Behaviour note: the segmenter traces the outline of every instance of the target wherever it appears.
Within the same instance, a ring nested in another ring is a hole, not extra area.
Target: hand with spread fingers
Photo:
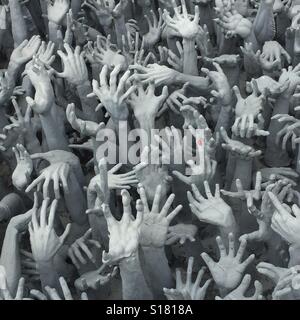
[[[228,247],[228,251],[225,246],[220,236],[216,238],[219,249],[220,254],[220,258],[218,262],[216,262],[206,253],[202,253],[201,256],[207,265],[211,273],[214,280],[220,289],[233,290],[240,282],[242,278],[244,272],[250,263],[254,260],[255,256],[254,254],[250,255],[247,259],[242,262],[242,258],[246,249],[247,242],[245,240],[241,241],[238,251],[236,253],[235,246],[235,242],[233,234],[229,234],[228,238],[229,242]]]
[[[102,257],[103,263],[108,264],[118,264],[123,259],[132,257],[137,254],[138,248],[140,241],[140,236],[142,227],[144,212],[144,208],[141,200],[137,200],[136,204],[136,208],[137,214],[135,219],[133,220],[131,216],[132,212],[130,195],[127,190],[122,190],[121,194],[122,198],[123,208],[123,215],[120,221],[117,221],[116,219],[112,214],[108,205],[103,203],[102,208],[103,212],[107,223],[109,235],[109,251],[107,252],[103,251]]]
[[[209,184],[205,180],[204,185],[207,199],[202,196],[200,192],[194,184],[192,187],[193,195],[189,190],[187,194],[191,210],[197,217],[200,221],[218,226],[219,227],[229,229],[235,228],[236,223],[232,211],[231,207],[221,198],[220,193],[219,185],[217,184],[215,188],[215,195],[213,196],[210,189]]]
[[[241,159],[250,160],[253,158],[258,157],[263,153],[259,149],[257,152],[254,148],[239,141],[235,140],[229,138],[227,133],[223,126],[220,130],[221,137],[222,137],[225,143],[222,144],[222,147],[226,150],[227,150],[234,156]]]
[[[161,186],[159,185],[156,190],[155,196],[150,210],[148,203],[147,197],[144,189],[142,185],[138,185],[138,190],[144,209],[144,215],[143,221],[141,227],[140,238],[140,242],[141,246],[146,247],[153,247],[158,248],[164,246],[166,242],[169,225],[182,208],[181,204],[169,213],[171,207],[175,197],[175,195],[171,194],[163,205],[161,210],[159,209],[162,204],[161,201]]]
[[[203,267],[199,271],[196,279],[194,283],[192,282],[192,278],[194,259],[193,257],[189,257],[188,264],[186,275],[186,281],[184,284],[182,280],[182,275],[180,269],[176,269],[176,289],[170,289],[164,288],[164,293],[168,300],[204,300],[206,293],[208,287],[212,281],[212,279],[208,279],[203,286],[200,286],[202,279],[206,269],[207,268]]]

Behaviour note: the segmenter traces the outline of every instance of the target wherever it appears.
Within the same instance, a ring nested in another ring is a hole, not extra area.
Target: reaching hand
[[[253,86],[253,93],[245,99],[243,98],[242,97],[239,89],[236,85],[233,89],[237,99],[237,103],[235,108],[235,112],[236,118],[242,118],[242,121],[248,121],[251,123],[255,122],[254,121],[261,112],[263,109],[264,104],[265,100],[265,96],[259,94],[259,91],[256,83],[254,79],[252,82]]]
[[[129,193],[125,190],[122,190],[123,215],[121,220],[117,221],[113,216],[107,203],[102,205],[102,209],[107,223],[109,235],[109,253],[103,251],[102,257],[103,263],[107,264],[111,264],[118,263],[123,259],[131,257],[137,254],[142,223],[143,221],[143,211],[144,209],[141,200],[136,201],[136,209],[137,213],[135,221],[131,217],[131,202]]]
[[[205,181],[204,186],[207,198],[206,200],[201,194],[195,185],[192,186],[193,195],[189,190],[187,194],[191,210],[197,217],[200,221],[211,224],[221,227],[226,228],[234,227],[235,221],[232,211],[231,207],[220,197],[219,185],[217,183],[215,190],[215,195],[213,196],[210,189],[209,185],[207,181]]]
[[[199,271],[196,279],[194,283],[192,283],[192,277],[194,258],[190,257],[188,261],[188,264],[186,276],[186,281],[187,282],[183,283],[180,269],[176,269],[176,289],[169,289],[163,288],[164,293],[168,300],[204,300],[206,293],[208,287],[212,281],[212,279],[207,280],[201,288],[200,284],[202,279],[205,272],[206,268],[204,267]]]
[[[6,271],[4,267],[2,266],[0,266],[0,294],[3,300],[26,300],[26,298],[24,298],[24,288],[25,280],[24,278],[20,278],[18,282],[17,290],[15,296],[13,297],[8,288],[7,281]]]
[[[257,172],[256,177],[255,187],[254,190],[252,190],[248,191],[244,190],[242,183],[240,179],[236,179],[236,184],[237,192],[230,192],[225,190],[221,190],[221,191],[223,195],[242,200],[247,200],[247,206],[250,207],[253,205],[253,199],[257,201],[259,201],[260,200],[262,195],[261,188],[262,177],[260,172]]]
[[[229,86],[228,80],[223,70],[218,63],[214,62],[213,61],[213,66],[215,67],[217,71],[210,71],[206,68],[202,68],[201,71],[205,73],[212,82],[213,84],[214,90],[211,91],[212,96],[216,98],[222,106],[231,106],[231,101],[232,97],[230,85]]]
[[[299,226],[300,210],[298,206],[294,204],[291,211],[290,207],[286,205],[281,203],[275,195],[271,192],[269,192],[269,196],[276,210],[273,214],[271,228],[276,232],[285,240],[291,245],[295,247],[299,247],[300,243],[300,235],[299,237],[300,231]],[[293,211],[293,216],[292,214]]]
[[[116,267],[113,268],[112,272],[107,273],[103,275],[103,271],[107,268],[107,264],[103,264],[99,269],[92,271],[87,272],[82,275],[81,276],[81,277],[76,280],[74,284],[77,289],[81,291],[84,291],[89,289],[98,290],[103,286],[105,285],[117,274],[118,268]]]
[[[288,140],[291,139],[291,143],[293,151],[294,150],[296,150],[296,146],[300,141],[299,136],[300,138],[300,121],[294,117],[290,115],[286,114],[277,114],[271,118],[273,119],[271,120],[276,120],[280,123],[286,123],[284,127],[276,133],[276,142],[279,146],[280,145],[280,141],[282,138],[282,142],[281,144],[282,150],[286,150]]]
[[[70,1],[68,0],[54,0],[52,1],[48,0],[47,3],[47,8],[48,20],[58,25],[62,23],[62,21],[69,10],[70,5]]]
[[[143,36],[144,42],[146,47],[150,48],[156,44],[160,39],[161,34],[162,30],[163,21],[162,17],[162,13],[161,9],[158,9],[159,19],[157,19],[157,17],[155,13],[151,9],[152,20],[153,18],[153,24],[151,21],[149,17],[145,15],[145,19],[147,20],[149,28],[148,33],[147,33]]]
[[[64,69],[62,73],[55,72],[57,76],[64,78],[70,83],[76,86],[82,85],[88,81],[88,73],[86,65],[84,60],[84,56],[85,52],[84,51],[80,52],[81,50],[79,46],[75,47],[75,51],[67,44],[63,44],[66,51],[66,54],[60,50],[56,52],[61,58]]]
[[[85,121],[78,118],[77,117],[75,113],[75,103],[74,105],[73,103],[68,105],[66,111],[66,115],[67,119],[74,130],[78,131],[82,136],[92,137],[96,138],[98,132],[104,128],[105,128],[105,124],[102,122],[99,124],[95,122],[91,121]]]
[[[289,269],[285,268],[278,267],[273,265],[269,263],[264,262],[260,262],[256,267],[257,271],[261,274],[264,275],[270,279],[275,284],[277,284],[283,277],[289,273]]]
[[[171,19],[169,12],[165,9],[163,16],[167,26],[173,29],[177,32],[185,39],[195,39],[196,36],[198,32],[198,26],[200,18],[200,14],[199,7],[195,5],[195,15],[193,19],[194,20],[190,20],[187,10],[185,0],[181,0],[182,15],[180,13],[175,1],[172,2],[173,4],[175,16]]]
[[[246,292],[249,288],[251,280],[251,276],[248,274],[244,276],[244,277],[240,284],[236,289],[232,291],[223,298],[221,298],[218,296],[216,296],[215,300],[263,300],[262,291],[262,284],[258,281],[257,280],[254,282],[255,290],[254,294],[252,296],[248,297],[244,296]]]
[[[127,120],[128,115],[128,111],[126,103],[126,99],[135,91],[136,87],[132,86],[126,91],[126,82],[130,76],[130,72],[128,71],[122,76],[118,82],[117,81],[118,76],[121,71],[121,66],[119,65],[114,68],[110,75],[109,86],[107,80],[108,71],[108,67],[105,65],[102,69],[100,76],[100,88],[99,83],[95,80],[93,80],[93,94],[89,96],[95,95],[98,97],[102,104],[110,115],[114,121],[123,121]]]
[[[154,121],[159,110],[162,106],[168,96],[168,90],[167,86],[164,87],[161,95],[156,97],[155,92],[155,86],[153,82],[149,84],[145,91],[141,83],[136,83],[136,91],[132,92],[130,97],[128,101],[132,108],[135,116],[141,125],[145,123],[145,122]]]
[[[134,65],[130,66],[130,69],[136,70],[136,71],[141,73],[137,73],[132,76],[133,78],[142,82],[142,84],[154,82],[155,86],[168,85],[170,85],[174,83],[177,74],[179,74],[178,71],[172,69],[158,64],[150,64],[146,67],[145,67],[138,65]]]
[[[97,45],[95,49],[94,50],[93,54],[97,62],[101,63],[102,65],[106,65],[111,69],[112,69],[117,66],[120,65],[122,66],[122,70],[127,70],[128,62],[126,61],[126,57],[113,48],[113,46],[111,43],[111,37],[112,36],[108,35],[105,42],[99,41],[97,38]]]
[[[17,165],[12,175],[12,180],[15,187],[21,190],[26,186],[27,186],[30,181],[30,177],[33,170],[33,163],[31,158],[24,146],[19,144],[14,148],[12,149],[15,155],[17,161]]]
[[[223,13],[219,8],[215,8],[217,13],[218,17],[217,19],[214,19],[221,28],[225,35],[227,39],[238,35],[244,39],[248,37],[250,35],[252,28],[252,24],[250,20],[246,18],[239,14],[237,10],[235,8],[233,3],[230,3],[228,7],[225,9]]]
[[[262,152],[260,150],[256,151],[255,149],[250,146],[246,145],[239,141],[233,140],[228,137],[227,133],[223,127],[220,130],[221,136],[225,142],[225,143],[222,144],[222,147],[226,150],[230,151],[235,157],[247,160],[260,156]]]
[[[24,64],[33,58],[33,57],[37,52],[40,46],[41,42],[41,40],[39,36],[34,36],[29,40],[25,40],[16,48],[14,50],[11,55],[10,60],[11,62],[15,63],[19,66]]]
[[[57,205],[57,200],[54,200],[51,204],[49,215],[47,220],[47,211],[50,200],[51,199],[47,198],[43,202],[40,211],[40,215],[38,219],[38,208],[36,207],[32,214],[32,218],[31,222],[29,226],[30,239],[31,247],[34,258],[37,263],[48,261],[54,258],[55,255],[60,248],[64,243],[68,235],[70,230],[71,224],[67,225],[63,234],[59,238],[55,231],[53,226],[54,222]]]
[[[192,242],[196,241],[195,237],[196,233],[197,233],[198,229],[195,225],[189,224],[184,224],[180,223],[180,224],[169,226],[165,245],[170,245],[174,244],[178,242],[182,245],[188,240]]]
[[[175,196],[174,194],[171,194],[166,201],[161,210],[159,210],[161,203],[161,186],[159,185],[156,189],[156,191],[152,206],[151,211],[150,211],[146,194],[144,188],[139,184],[138,190],[144,209],[144,216],[141,228],[140,239],[140,244],[145,247],[154,247],[156,248],[164,246],[166,242],[169,225],[182,208],[182,205],[177,206],[175,209],[168,214],[174,200]]]
[[[81,266],[82,265],[86,265],[87,263],[87,257],[92,263],[96,263],[96,262],[95,258],[89,247],[93,246],[98,249],[102,248],[101,247],[100,243],[96,240],[90,239],[92,235],[92,229],[88,229],[86,233],[81,237],[76,240],[70,247],[68,250],[68,255],[78,270],[80,270]],[[84,289],[80,291],[83,291],[87,289]]]
[[[234,289],[240,282],[244,272],[250,263],[254,260],[255,256],[254,254],[250,255],[244,262],[241,262],[244,253],[246,248],[247,242],[242,240],[239,248],[235,256],[235,243],[233,234],[229,234],[229,248],[228,253],[222,240],[220,236],[216,238],[219,249],[220,255],[220,260],[217,262],[213,261],[211,257],[206,253],[202,253],[201,256],[204,260],[208,267],[216,284],[221,288],[226,288],[224,289],[230,290]]]
[[[48,286],[45,287],[45,290],[49,297],[49,299],[48,299],[46,295],[38,290],[34,289],[30,290],[30,294],[38,300],[71,300],[75,300],[74,299],[70,290],[67,283],[63,277],[59,277],[59,281],[63,295],[63,298],[61,297],[55,288],[51,288]],[[88,300],[88,296],[85,292],[81,292],[81,300]]]

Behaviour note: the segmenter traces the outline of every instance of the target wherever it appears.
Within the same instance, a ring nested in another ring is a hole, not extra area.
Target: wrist
[[[128,270],[126,269],[132,270],[133,267],[140,264],[139,259],[138,251],[137,251],[133,253],[132,252],[131,256],[124,258],[122,258],[119,262],[119,268],[123,270]]]
[[[234,217],[232,213],[227,217],[227,218],[223,225],[220,227],[220,231],[221,235],[225,237],[226,239],[228,236],[228,234],[233,233],[234,235],[237,234],[238,228],[238,226]]]
[[[8,67],[8,71],[12,73],[14,73],[19,70],[19,69],[22,64],[20,64],[16,61],[12,60],[10,60]]]
[[[84,94],[86,93],[86,89],[91,87],[90,83],[88,79],[83,79],[85,80],[78,81],[80,82],[76,84],[76,88],[79,95]]]
[[[57,28],[58,29],[59,28],[59,24],[58,24],[54,22],[49,20],[48,26],[50,27],[48,28]]]

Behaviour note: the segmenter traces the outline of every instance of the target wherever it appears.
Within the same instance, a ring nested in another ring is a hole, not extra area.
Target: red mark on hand
[[[197,144],[200,146],[204,145],[203,144],[203,140],[202,139],[198,139],[200,140],[197,140]]]

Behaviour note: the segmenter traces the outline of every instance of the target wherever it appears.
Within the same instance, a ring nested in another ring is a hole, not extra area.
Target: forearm
[[[45,285],[46,286],[50,286],[48,287],[55,288],[60,293],[61,289],[59,282],[59,275],[56,270],[55,268],[53,259],[51,258],[50,260],[46,261],[36,261],[37,263],[37,269],[40,275],[41,285],[41,286],[44,292]]]
[[[300,246],[296,245],[290,245],[289,250],[290,259],[289,262],[288,266],[289,268],[297,265],[300,265]]]
[[[19,195],[15,193],[10,193],[3,198],[0,203],[0,212],[1,220],[9,221],[12,217],[16,216],[23,213],[25,209],[25,205],[24,205],[23,201]]]
[[[117,18],[114,19],[115,33],[116,33],[117,41],[118,48],[122,48],[123,47],[123,43],[122,38],[124,36],[126,40],[127,38],[127,31],[125,21],[125,17],[122,15],[121,17]]]
[[[55,42],[54,43],[58,46],[59,44],[59,40],[57,36],[57,33],[59,29],[59,25],[58,25],[51,21],[49,21],[48,26],[48,37],[49,41]]]
[[[220,235],[224,242],[226,242],[226,239],[228,239],[228,235],[231,233],[235,236],[237,236],[239,232],[238,224],[236,222],[235,218],[233,214],[232,213],[228,220],[228,223],[225,225],[221,227],[219,227]]]
[[[145,150],[143,149],[148,146],[149,147],[151,143],[153,129],[155,129],[155,122],[154,118],[150,117],[149,118],[144,117],[146,118],[140,119],[138,120],[140,127],[144,132],[146,134],[141,134],[140,140],[141,144],[141,150]]]
[[[194,76],[199,76],[199,74],[197,66],[197,52],[195,49],[195,39],[183,39],[184,57],[183,69],[183,73],[186,74]]]
[[[147,282],[153,293],[155,299],[164,299],[163,288],[174,288],[174,281],[172,275],[165,252],[164,247],[160,248],[146,247],[142,247],[143,253],[143,263],[142,265]]]
[[[8,288],[11,294],[14,295],[16,291],[19,280],[21,276],[21,267],[19,249],[19,238],[18,240],[19,235],[17,230],[15,227],[8,225],[5,235],[2,247],[0,262],[0,264],[4,267],[6,271],[7,281]]]
[[[180,74],[179,71],[174,80],[174,84],[182,85],[188,82],[190,83],[190,86],[196,89],[201,93],[205,94],[208,92],[209,88],[209,82],[208,78],[206,78],[198,76],[194,76],[181,73]]]
[[[266,164],[271,167],[278,167],[285,166],[289,165],[290,161],[289,157],[286,151],[283,151],[280,146],[277,145],[276,140],[276,136],[278,132],[282,129],[285,124],[278,121],[272,119],[269,126],[268,130],[270,133],[267,139],[266,145],[265,160]],[[276,101],[272,116],[279,114],[289,114],[289,100],[287,97],[281,96]]]
[[[41,6],[39,0],[31,0],[26,3],[26,6],[29,12],[40,35],[44,37],[47,33],[44,20],[42,14],[43,14]]]
[[[86,116],[86,120],[95,121],[99,122],[98,116],[95,111],[96,108],[98,104],[97,100],[94,98],[87,98],[88,94],[92,93],[92,89],[89,81],[86,81],[84,84],[77,86],[77,90],[79,97],[81,101],[82,109]]]
[[[72,221],[79,225],[84,225],[87,221],[87,216],[85,212],[87,208],[85,196],[83,192],[83,188],[80,185],[74,173],[72,172],[71,171],[68,178],[68,182],[69,192],[64,194],[65,202]]]
[[[62,150],[69,151],[68,142],[67,138],[64,132],[64,127],[62,123],[61,119],[58,118],[57,106],[54,104],[51,108],[51,110],[46,114],[40,114],[40,116],[42,127],[46,140],[49,150]]]
[[[15,47],[16,47],[22,43],[26,38],[27,40],[27,29],[26,25],[19,0],[9,0],[10,13],[11,17],[11,21],[12,31]]]
[[[236,191],[236,187],[235,183],[236,179],[240,179],[241,182],[245,190],[249,190],[251,189],[252,177],[253,159],[248,160],[240,159],[236,159],[236,164],[234,176],[232,184],[231,191]]]
[[[123,300],[150,300],[153,298],[151,292],[146,283],[141,267],[138,252],[134,256],[127,258],[123,259],[119,264],[120,273],[122,282],[122,290]]]

